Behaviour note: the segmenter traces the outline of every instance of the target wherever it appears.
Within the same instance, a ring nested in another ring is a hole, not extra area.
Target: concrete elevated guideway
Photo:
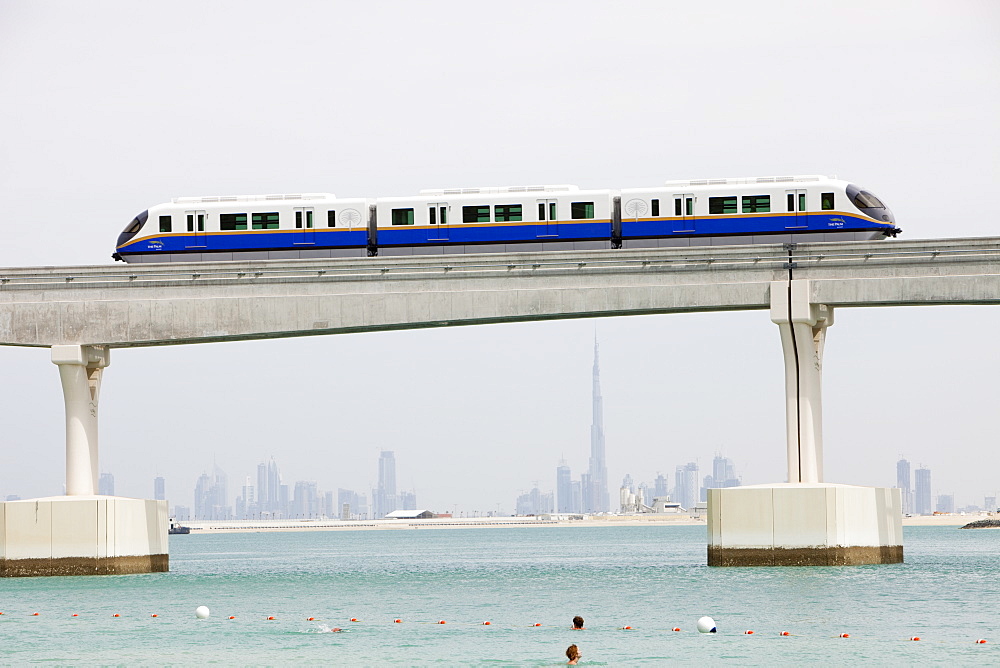
[[[89,345],[119,348],[567,318],[771,308],[771,283],[807,280],[807,302],[835,307],[1000,303],[1000,238],[803,244],[789,250],[781,245],[478,255],[107,266],[0,269],[0,345],[26,346]]]
[[[67,425],[67,495],[80,504],[46,500],[50,521],[20,501],[0,505],[0,575],[166,570],[165,509],[104,504],[97,496],[97,417],[101,376],[110,361],[110,349],[462,325],[624,315],[766,309],[780,331],[785,360],[788,484],[710,491],[709,503],[709,565],[745,565],[886,563],[903,560],[899,492],[823,483],[821,379],[823,341],[836,308],[909,305],[1000,304],[1000,238],[940,240],[824,243],[789,245],[411,257],[8,269],[0,269],[0,345],[51,347],[63,383]],[[65,527],[79,529],[67,544]],[[88,536],[117,536],[102,543]]]

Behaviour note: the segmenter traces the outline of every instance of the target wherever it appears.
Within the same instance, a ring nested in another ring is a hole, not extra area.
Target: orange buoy
[[[151,615],[152,618],[157,618],[158,616],[158,615],[154,613],[152,614]]]
[[[838,637],[843,638],[849,638],[850,636],[851,635],[847,633],[843,633],[838,636]]]
[[[402,619],[398,619],[398,618],[394,620],[394,623],[402,623]]]
[[[633,628],[630,626],[625,626],[621,628],[623,629],[621,630],[630,630]]]
[[[918,641],[922,639],[918,636],[914,636],[908,639],[911,641]]]
[[[70,616],[74,617],[78,617],[79,615],[75,613]]]
[[[315,621],[315,619],[314,617],[311,617],[307,618],[307,621]]]
[[[752,630],[748,630],[743,633],[746,635],[750,635],[754,634],[754,631]]]
[[[446,622],[445,620],[441,620],[436,623],[438,624],[446,624]]]
[[[983,639],[978,639],[975,644],[986,644],[987,642],[987,640]]]
[[[40,613],[36,612],[31,615],[32,616],[39,616]]]
[[[274,616],[271,616],[267,617],[267,620],[275,620],[275,618]]]
[[[234,620],[235,618],[235,616],[230,616],[229,618],[230,620]]]
[[[540,623],[536,623],[532,626],[537,627],[539,627],[543,625]]]
[[[673,630],[671,631],[675,632],[679,632],[682,630],[678,627],[675,627],[671,629]]]
[[[482,625],[491,625],[491,622],[489,621],[486,621],[482,622]]]
[[[789,632],[785,631],[784,631],[779,634],[781,636],[789,636],[790,634]]]
[[[350,621],[353,622],[357,622],[360,621],[356,618],[351,618]]]
[[[112,615],[116,618],[120,617],[120,614],[116,613]]]

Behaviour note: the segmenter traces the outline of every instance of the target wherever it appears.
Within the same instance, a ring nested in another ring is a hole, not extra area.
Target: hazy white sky
[[[996,202],[1000,172],[1000,2],[901,2],[253,2],[94,3],[4,0],[0,16],[0,266],[109,264],[116,236],[135,213],[176,196],[321,191],[346,196],[404,195],[432,187],[566,183],[595,188],[655,185],[669,179],[814,173],[836,175],[868,187],[891,206],[906,238],[998,236]],[[190,504],[196,477],[217,461],[235,487],[266,455],[276,457],[286,483],[315,479],[321,489],[368,489],[375,483],[378,449],[396,450],[399,486],[416,490],[421,508],[511,511],[515,495],[535,484],[551,490],[560,456],[580,475],[589,458],[590,375],[595,328],[601,341],[609,474],[614,488],[626,472],[641,482],[695,459],[707,470],[717,451],[733,458],[746,483],[777,482],[785,477],[783,376],[778,331],[764,312],[600,319],[116,351],[105,376],[101,405],[101,469],[115,474],[118,494],[150,497],[153,476],[164,475],[171,503]],[[834,482],[892,486],[899,454],[932,468],[934,493],[954,493],[962,506],[1000,489],[1000,444],[996,437],[999,309],[984,306],[840,310],[827,342],[825,372],[826,478]],[[61,493],[64,477],[63,409],[58,374],[45,349],[2,348],[0,495],[42,496]]]

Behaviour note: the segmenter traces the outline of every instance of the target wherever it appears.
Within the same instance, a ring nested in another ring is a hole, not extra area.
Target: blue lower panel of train
[[[549,223],[511,224],[490,225],[482,224],[439,226],[403,226],[378,229],[377,243],[379,247],[463,244],[469,245],[480,244],[556,241],[610,240],[612,231],[611,220],[589,220],[578,222],[563,221]]]
[[[623,219],[621,225],[623,239],[656,238],[668,238],[672,236],[697,236],[800,233],[804,231],[827,232],[892,227],[892,224],[881,225],[865,218],[839,212],[770,215],[766,216],[692,217],[629,220]]]
[[[312,229],[288,231],[266,230],[243,232],[188,233],[181,235],[165,235],[161,237],[144,238],[120,248],[120,252],[125,254],[159,252],[168,253],[258,251],[281,249],[320,248],[366,248],[368,242],[366,228],[350,229]]]

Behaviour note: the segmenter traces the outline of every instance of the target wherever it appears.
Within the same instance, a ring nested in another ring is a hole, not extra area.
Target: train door
[[[807,203],[807,191],[803,189],[797,189],[793,190],[786,190],[786,210],[790,216],[786,225],[786,229],[807,229],[809,226],[809,221]]]
[[[206,225],[207,215],[205,211],[200,211],[194,210],[185,212],[186,224],[186,230],[189,234],[186,238],[186,248],[207,248],[207,242]]]
[[[314,209],[305,207],[297,207],[294,209],[295,227],[297,231],[294,243],[299,244],[315,244]]]
[[[432,242],[444,242],[449,240],[448,215],[448,205],[444,202],[427,203],[427,221],[429,225],[427,232],[427,241]]]
[[[673,211],[674,215],[673,220],[673,232],[696,232],[696,223],[694,215],[694,204],[695,198],[693,194],[679,194],[674,196]]]
[[[537,202],[539,223],[537,237],[540,238],[555,238],[559,236],[558,223],[558,201],[554,199],[539,199]]]

